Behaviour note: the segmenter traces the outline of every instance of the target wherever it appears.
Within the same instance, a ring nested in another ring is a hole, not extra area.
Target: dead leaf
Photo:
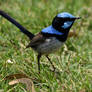
[[[84,89],[82,89],[78,92],[86,92],[86,90]]]
[[[4,92],[4,90],[2,89],[0,89],[0,92]]]
[[[22,83],[26,85],[26,87],[27,91],[31,92],[29,91],[34,92],[35,92],[34,85],[31,79],[30,78],[29,79],[27,75],[23,74],[11,74],[13,75],[9,75],[4,78],[4,80],[13,80],[11,81],[9,83],[9,85],[14,85],[20,83]],[[16,79],[14,80],[12,79]]]
[[[9,80],[22,78],[28,78],[28,76],[24,74],[11,74],[13,75],[9,75],[4,78],[4,80]]]
[[[5,62],[12,64],[15,63],[13,62],[9,59]]]
[[[69,37],[77,37],[79,35],[75,32],[77,31],[73,31],[69,32],[68,38]]]
[[[9,81],[9,85],[14,85],[20,83],[22,83],[26,85],[26,88],[28,92],[31,92],[29,91],[34,92],[35,92],[34,85],[31,79],[27,78],[22,78],[14,80],[10,82]]]

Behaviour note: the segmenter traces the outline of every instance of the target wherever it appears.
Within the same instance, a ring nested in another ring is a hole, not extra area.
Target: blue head
[[[72,26],[75,20],[80,18],[78,17],[76,17],[69,13],[65,12],[57,14],[57,16],[53,19],[52,26],[59,31],[64,32],[67,30],[69,31],[69,30]]]
[[[52,25],[42,30],[42,33],[54,34],[59,35],[64,35],[64,33],[68,33],[66,35],[68,34],[69,30],[72,26],[75,20],[80,18],[78,16],[78,18],[69,13],[65,12],[57,14],[57,17],[56,15],[52,22]]]
[[[57,15],[57,17],[62,18],[75,18],[72,14],[65,12],[63,13],[61,13]],[[64,23],[61,27],[65,29],[69,28],[74,22],[74,20],[70,21],[64,21]]]

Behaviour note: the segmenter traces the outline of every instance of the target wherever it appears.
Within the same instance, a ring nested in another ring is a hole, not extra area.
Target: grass
[[[6,20],[4,18],[0,17],[0,89],[4,89],[4,92],[13,92],[15,89],[15,92],[23,92],[22,87],[26,88],[25,87],[24,85],[18,84],[13,86],[9,86],[8,83],[10,81],[7,81],[3,80],[4,77],[11,74],[19,73],[23,73],[27,75],[31,78],[37,80],[33,80],[35,88],[37,92],[92,92],[92,10],[91,12],[92,7],[91,5],[92,1],[90,0],[66,0],[68,1],[62,0],[0,0],[0,9],[4,10],[5,11],[14,18],[18,21],[24,26],[31,32],[35,34],[39,32],[45,27],[46,27],[51,24],[53,18],[57,13],[66,11],[72,13],[73,15],[82,17],[82,19],[77,21],[76,22],[73,26],[71,30],[75,30],[79,36],[70,38],[69,37],[65,44],[60,50],[59,52],[55,54],[51,54],[50,57],[53,62],[55,66],[60,71],[57,73],[50,72],[51,66],[48,61],[44,56],[41,59],[41,73],[42,74],[38,75],[37,63],[36,54],[38,54],[31,49],[32,48],[26,49],[25,48],[26,46],[29,42],[28,38],[22,33],[14,26]],[[7,63],[7,60],[10,60],[14,63],[12,64]]]

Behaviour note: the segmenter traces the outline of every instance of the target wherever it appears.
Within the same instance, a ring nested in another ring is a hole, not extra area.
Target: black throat
[[[67,29],[66,33],[62,34],[64,35],[59,35],[46,33],[41,32],[42,35],[47,38],[50,37],[56,37],[59,41],[64,42],[67,40],[68,34],[69,31]]]
[[[60,27],[63,26],[65,21],[74,21],[76,19],[64,18],[60,18],[56,16],[53,20],[52,23],[53,28],[57,30],[58,30],[58,31],[63,33],[63,35],[56,35],[56,38],[61,41],[64,42],[67,40],[68,35],[69,31],[72,26],[74,22],[71,24],[71,26],[66,29]]]

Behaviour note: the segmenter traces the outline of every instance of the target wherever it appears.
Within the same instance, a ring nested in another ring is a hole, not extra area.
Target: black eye
[[[63,26],[65,21],[65,20],[60,18],[56,16],[53,20],[52,23],[52,25],[55,29],[60,30],[61,30],[61,26]]]
[[[62,26],[63,25],[65,21],[56,16],[53,20],[52,23],[53,26]]]

